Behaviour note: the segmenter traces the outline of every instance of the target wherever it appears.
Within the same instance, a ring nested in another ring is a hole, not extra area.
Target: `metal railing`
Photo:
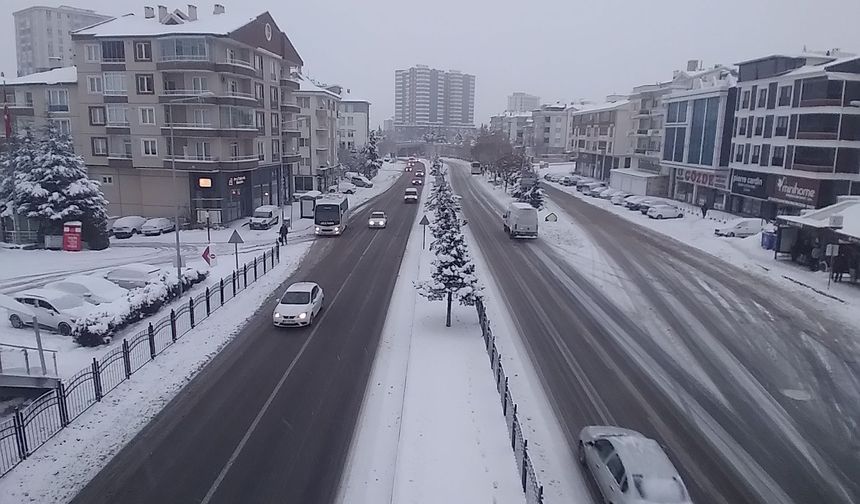
[[[526,499],[526,504],[543,504],[543,488],[538,480],[534,466],[528,451],[528,442],[525,438],[518,414],[518,408],[513,399],[506,374],[503,368],[501,355],[496,346],[490,323],[486,313],[486,308],[480,298],[476,302],[476,308],[491,366],[495,379],[497,390],[501,396],[503,412],[510,437],[510,442],[516,461],[519,472],[520,480]]]
[[[145,330],[123,339],[122,344],[98,358],[94,357],[91,364],[22,408],[16,408],[13,415],[0,421],[0,476],[4,475],[19,463],[29,457],[41,446],[123,382],[214,312],[276,266],[279,262],[279,247],[275,246],[225,277],[207,287],[204,292],[191,296],[177,309],[172,309],[168,316],[148,325]]]
[[[227,58],[225,62],[229,64],[246,68],[253,70],[257,70],[250,61],[247,61],[236,58]]]
[[[25,375],[30,376],[35,375],[50,376],[57,377],[57,365],[56,350],[46,349],[42,349],[43,354],[50,354],[50,362],[46,363],[46,369],[41,369],[41,364],[39,356],[39,349],[34,347],[0,343],[0,374],[6,374]],[[48,370],[53,367],[53,373],[49,375]]]
[[[167,96],[197,96],[201,95],[205,93],[210,93],[211,91],[207,89],[165,89],[163,94]]]
[[[167,155],[164,159],[169,161],[174,160],[181,162],[186,161],[196,161],[211,162],[215,161],[211,155],[195,154],[188,154],[184,155],[177,155],[175,156]]]
[[[254,154],[250,155],[246,155],[232,156],[228,159],[233,162],[249,161],[258,160],[259,158],[258,154]]]
[[[162,55],[158,58],[158,62],[170,62],[193,61],[209,61],[209,54],[195,54],[179,55],[173,54],[175,55]]]

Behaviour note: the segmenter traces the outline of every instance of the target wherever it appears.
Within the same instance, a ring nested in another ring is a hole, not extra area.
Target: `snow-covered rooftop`
[[[835,215],[841,215],[843,218],[843,227],[835,230],[837,233],[858,239],[860,239],[860,198],[848,198],[829,206],[814,211],[802,216],[779,216],[779,220],[816,228],[824,228],[829,227],[831,217]]]
[[[216,14],[202,15],[193,21],[186,21],[180,24],[161,24],[157,18],[149,18],[131,13],[108,21],[72,32],[76,35],[99,37],[149,37],[176,34],[199,34],[226,35],[253,21],[258,16],[249,16],[241,11]]]
[[[590,104],[584,105],[573,112],[575,114],[589,113],[592,112],[608,110],[612,110],[620,108],[630,104],[630,100],[618,100],[620,101],[602,103],[598,104]]]
[[[309,77],[299,73],[297,73],[292,76],[294,80],[298,81],[300,85],[298,92],[303,92],[322,93],[337,98],[341,98],[341,96],[316,83]]]
[[[72,84],[77,83],[77,68],[72,66],[54,69],[6,80],[5,85],[27,85],[42,84],[46,85],[65,84]]]
[[[851,61],[860,59],[860,56],[853,55],[840,58],[833,59],[830,61],[808,64],[788,72],[784,75],[793,76],[801,76],[810,74],[821,73],[828,71],[830,67]]]

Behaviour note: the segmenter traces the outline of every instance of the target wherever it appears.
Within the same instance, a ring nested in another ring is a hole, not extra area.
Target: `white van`
[[[536,238],[538,234],[538,217],[537,210],[529,204],[524,202],[511,202],[502,217],[504,230],[512,238],[523,236]]]
[[[719,236],[734,237],[746,237],[755,235],[762,231],[763,227],[762,220],[758,218],[743,218],[730,221],[723,226],[715,229],[715,235]]]
[[[268,229],[279,222],[279,207],[272,205],[264,205],[256,208],[249,222],[250,229]]]

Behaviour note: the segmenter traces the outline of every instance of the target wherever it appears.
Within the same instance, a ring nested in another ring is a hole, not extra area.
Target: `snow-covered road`
[[[856,329],[831,319],[818,305],[730,265],[558,191],[550,191],[552,209],[560,215],[559,223],[541,223],[541,239],[534,242],[510,242],[500,231],[497,215],[506,196],[464,170],[452,170],[455,189],[463,196],[464,213],[519,327],[529,329],[521,335],[571,444],[581,426],[593,423],[619,424],[639,430],[662,441],[684,475],[696,502],[850,503],[860,498],[857,420],[860,416],[860,375]]]

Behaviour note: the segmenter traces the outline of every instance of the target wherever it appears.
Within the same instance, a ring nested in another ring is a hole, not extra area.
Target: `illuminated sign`
[[[212,179],[210,178],[199,178],[198,181],[198,186],[202,188],[211,188],[212,186]]]

